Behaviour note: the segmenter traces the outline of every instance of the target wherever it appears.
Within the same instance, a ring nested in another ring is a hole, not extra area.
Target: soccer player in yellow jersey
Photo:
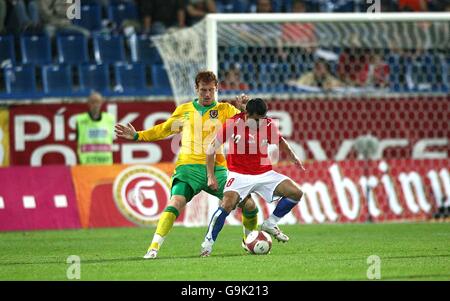
[[[176,108],[171,117],[164,122],[144,131],[136,131],[131,124],[126,125],[116,124],[115,131],[118,137],[138,141],[154,141],[163,139],[175,133],[182,133],[181,146],[174,173],[172,177],[171,198],[160,218],[152,241],[144,258],[149,259],[156,258],[159,250],[166,236],[173,226],[174,222],[190,200],[202,190],[222,199],[223,191],[227,177],[226,161],[223,154],[217,154],[215,164],[215,175],[218,185],[218,189],[212,189],[208,187],[206,164],[206,151],[216,133],[229,118],[240,112],[237,108],[228,103],[215,101],[215,96],[218,86],[218,81],[214,73],[209,71],[202,71],[197,74],[195,81],[196,94],[198,98],[190,102],[182,104]],[[244,228],[244,236],[257,228],[257,214],[258,210],[254,202],[250,199],[244,203],[242,216]],[[237,98],[238,106],[245,107],[245,101],[249,99],[246,95]]]

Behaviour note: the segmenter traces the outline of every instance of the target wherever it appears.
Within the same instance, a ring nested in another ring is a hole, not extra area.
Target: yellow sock
[[[169,233],[173,226],[174,222],[179,215],[178,210],[172,206],[168,206],[161,215],[159,220],[157,226],[153,239],[149,249],[154,249],[159,250],[164,240],[165,236]]]
[[[243,235],[244,240],[246,239],[247,235],[251,232],[255,230],[257,230],[258,224],[258,217],[257,212],[258,214],[258,208],[256,208],[256,209],[252,211],[248,211],[244,209],[242,211],[242,220],[244,231],[244,237]]]

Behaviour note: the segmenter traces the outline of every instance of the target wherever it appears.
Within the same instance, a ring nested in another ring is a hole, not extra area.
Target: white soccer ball
[[[263,231],[252,231],[247,237],[245,241],[247,248],[251,254],[262,255],[268,254],[270,252],[272,245],[272,241],[271,237],[267,232]]]

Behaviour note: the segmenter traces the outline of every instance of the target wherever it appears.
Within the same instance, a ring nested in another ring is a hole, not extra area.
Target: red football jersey
[[[246,123],[246,113],[240,113],[227,120],[217,138],[221,144],[228,140],[227,162],[228,170],[243,174],[261,174],[266,172],[272,170],[272,165],[268,155],[268,144],[279,144],[280,136],[277,125],[274,120],[268,118],[260,119],[258,125],[251,119]]]

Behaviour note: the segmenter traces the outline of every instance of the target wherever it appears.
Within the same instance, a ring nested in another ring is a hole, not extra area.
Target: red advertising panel
[[[450,133],[449,123],[450,117],[450,96],[409,96],[393,97],[382,98],[363,98],[365,97],[315,99],[269,100],[270,116],[279,119],[281,133],[291,142],[294,149],[301,158],[319,161],[331,160],[338,161],[358,158],[354,145],[357,138],[369,134],[379,139],[379,148],[373,159],[441,159],[449,157],[450,147],[449,141]],[[86,104],[32,104],[34,105],[14,106],[10,107],[10,135],[11,165],[76,164],[75,142],[75,114],[86,110]],[[106,103],[105,110],[113,114],[118,122],[125,124],[131,122],[137,130],[146,129],[168,118],[175,108],[173,101],[161,102],[141,102],[128,103]],[[171,162],[175,156],[172,149],[172,139],[149,143],[131,142],[116,138],[114,149],[114,162],[127,164],[144,163]],[[173,143],[177,144],[176,138]]]
[[[0,168],[0,230],[27,230],[80,228],[79,216],[69,167],[59,166],[47,166],[45,167],[16,167]]]
[[[355,141],[358,137],[370,134],[379,139],[379,150],[373,159],[402,159],[406,158],[421,159],[431,159],[448,158],[450,151],[450,129],[449,125],[450,115],[450,95],[445,96],[414,96],[375,98],[356,97],[350,98],[309,99],[292,101],[288,100],[284,101],[274,100],[269,101],[270,116],[278,118],[282,135],[292,141],[296,151],[303,158],[321,161],[326,160],[332,160],[339,161],[358,158],[354,146]]]
[[[417,220],[425,220],[430,218],[437,212],[440,207],[450,207],[450,176],[449,169],[450,163],[449,159],[439,160],[407,160],[367,161],[355,161],[335,162],[329,161],[306,164],[306,173],[291,165],[278,167],[277,171],[290,177],[300,185],[305,195],[300,203],[283,222],[301,223],[350,222]],[[260,200],[265,215],[269,214],[273,207]]]
[[[37,166],[49,164],[58,164],[75,165],[77,161],[76,152],[76,122],[75,118],[76,114],[87,111],[87,104],[35,104],[10,107],[10,135],[11,165],[28,165]],[[112,114],[118,123],[126,124],[131,122],[137,130],[146,129],[167,119],[175,108],[174,102],[165,102],[110,103],[105,104],[104,110]],[[170,150],[171,139],[150,143],[139,143],[115,138],[113,147],[114,153],[114,162],[131,163],[149,163],[174,160],[174,153]]]

